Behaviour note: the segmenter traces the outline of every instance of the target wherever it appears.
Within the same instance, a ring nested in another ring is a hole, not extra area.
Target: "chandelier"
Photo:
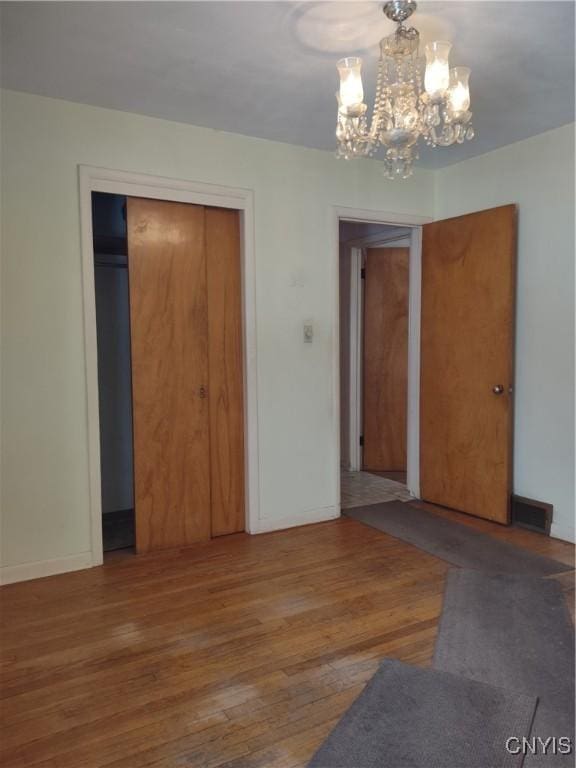
[[[416,29],[404,26],[404,22],[412,15],[417,5],[414,0],[392,0],[383,6],[385,16],[399,25],[395,32],[381,40],[376,90],[372,119],[368,120],[361,75],[362,60],[356,57],[342,58],[337,65],[340,77],[336,134],[337,140],[337,156],[344,159],[372,156],[380,146],[385,150],[384,159],[386,175],[390,178],[407,178],[412,174],[413,164],[418,157],[418,143],[421,138],[430,147],[446,147],[475,137],[471,122],[469,84],[470,70],[466,67],[448,67],[451,43],[443,41],[433,42],[425,46],[425,64],[419,53],[419,34]]]

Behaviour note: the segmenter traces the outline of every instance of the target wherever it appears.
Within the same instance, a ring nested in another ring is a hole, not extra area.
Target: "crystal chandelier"
[[[416,9],[415,0],[392,0],[383,6],[384,15],[399,25],[395,32],[381,41],[375,100],[371,123],[368,119],[361,76],[361,59],[354,57],[342,58],[337,65],[340,76],[336,135],[337,139],[337,156],[344,159],[372,156],[381,145],[385,151],[384,159],[386,175],[390,178],[406,178],[412,174],[413,164],[418,156],[418,144],[420,137],[430,147],[443,147],[473,139],[474,133],[471,123],[469,80],[470,70],[465,67],[448,68],[451,43],[442,41],[429,43],[425,48],[426,66],[419,55],[419,32],[415,29],[403,25]]]

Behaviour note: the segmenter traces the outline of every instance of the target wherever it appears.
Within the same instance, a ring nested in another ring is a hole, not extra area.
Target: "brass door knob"
[[[207,397],[207,391],[205,386],[203,385],[201,385],[199,389],[199,393],[198,393],[200,398],[203,399]]]
[[[494,394],[499,395],[503,394],[504,392],[504,386],[500,384],[494,386],[492,390]]]

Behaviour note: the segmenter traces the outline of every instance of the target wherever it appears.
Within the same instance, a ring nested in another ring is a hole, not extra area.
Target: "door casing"
[[[407,488],[416,499],[420,497],[420,417],[419,408],[420,386],[420,314],[422,225],[432,222],[434,218],[407,214],[338,207],[335,211],[335,242],[333,250],[336,260],[335,273],[338,277],[339,241],[339,224],[341,220],[365,223],[375,223],[410,228],[409,303],[408,377],[407,448]],[[351,468],[357,471],[361,469],[360,433],[362,421],[361,406],[361,358],[359,346],[361,342],[361,282],[360,278],[361,260],[357,254],[353,261],[357,275],[352,274],[351,309],[351,342],[351,360],[355,362],[351,370],[350,389],[350,444]],[[340,414],[340,311],[339,282],[336,276],[335,296],[336,300],[335,326],[337,331],[334,335],[334,371],[336,414]],[[337,485],[336,498],[340,499],[340,421],[338,416],[336,423],[334,443],[337,447],[335,459]],[[375,246],[380,241],[370,238],[370,246]],[[355,247],[359,253],[362,245],[358,243]]]
[[[257,422],[256,313],[254,229],[254,203],[252,190],[228,187],[83,165],[79,165],[80,214],[87,410],[88,440],[90,533],[91,537],[91,566],[103,564],[98,390],[96,320],[93,257],[91,194],[96,192],[180,202],[213,207],[234,209],[240,211],[241,235],[244,405],[245,487],[246,532],[257,533],[261,527],[259,512],[259,458]]]

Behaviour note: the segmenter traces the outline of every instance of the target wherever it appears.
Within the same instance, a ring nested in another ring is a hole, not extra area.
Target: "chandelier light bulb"
[[[450,108],[455,115],[460,115],[466,112],[470,106],[470,98],[469,85],[470,69],[466,67],[456,67],[450,70],[450,77],[449,96]]]
[[[429,147],[446,147],[474,139],[468,82],[470,70],[465,67],[449,68],[450,42],[438,41],[425,46],[426,60],[425,66],[420,54],[418,29],[406,26],[405,22],[416,10],[416,0],[388,0],[383,7],[384,16],[398,25],[395,31],[380,41],[380,56],[371,116],[365,102],[361,74],[361,60],[356,57],[343,58],[337,64],[340,77],[340,87],[336,95],[338,104],[336,131],[337,157],[347,160],[373,156],[379,149],[383,150],[384,172],[389,179],[410,177],[417,157],[419,144],[423,143]]]
[[[435,100],[443,97],[448,89],[450,84],[449,54],[452,46],[450,42],[444,41],[436,41],[426,45],[425,49],[426,61],[427,61],[424,80],[425,90],[432,100]]]
[[[348,57],[340,60],[337,65],[340,77],[339,100],[340,107],[344,113],[353,111],[362,105],[364,96],[361,75],[362,60],[357,57]]]

